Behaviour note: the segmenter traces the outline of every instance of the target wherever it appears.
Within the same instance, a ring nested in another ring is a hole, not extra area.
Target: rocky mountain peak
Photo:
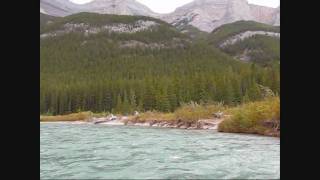
[[[152,16],[156,16],[156,13],[152,12],[148,7],[134,0],[94,0],[91,2],[83,4],[75,4],[68,0],[40,0],[40,7],[42,11],[54,16],[65,16],[81,12],[91,12],[103,14],[107,14],[128,15],[135,15]]]
[[[179,8],[178,8],[172,13],[168,15],[163,16],[162,19],[167,21],[176,25],[184,25],[188,24],[196,27],[201,30],[209,32],[225,23],[230,23],[239,20],[251,20],[252,18],[250,11],[250,8],[246,0],[196,0]]]
[[[249,4],[247,0],[195,0],[176,9],[173,13],[165,14],[158,14],[149,9],[148,7],[134,0],[97,0],[84,4],[75,4],[68,0],[40,0],[40,12],[55,16],[65,16],[76,13],[83,12],[91,12],[103,14],[132,15],[138,15],[154,17],[161,19],[178,27],[182,27],[191,25],[203,31],[210,32],[224,24],[230,23],[241,20],[250,20],[267,24],[280,26],[280,6],[277,8],[273,8]]]

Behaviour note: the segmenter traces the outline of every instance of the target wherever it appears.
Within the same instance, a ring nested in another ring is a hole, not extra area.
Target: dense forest
[[[40,39],[40,114],[64,114],[81,111],[101,112],[105,111],[126,114],[137,110],[141,111],[154,110],[165,112],[173,111],[182,104],[193,101],[199,103],[222,102],[228,105],[234,105],[246,101],[260,100],[264,96],[261,87],[268,87],[275,93],[280,93],[280,63],[274,63],[269,66],[264,67],[251,63],[245,63],[237,61],[225,53],[203,41],[190,43],[185,35],[175,30],[169,25],[164,23],[158,29],[130,34],[102,33],[86,36],[79,32],[66,34],[62,36],[44,39]],[[139,47],[123,48],[118,45],[130,39],[146,43],[162,43],[167,46],[171,46],[170,41],[174,38],[179,38],[181,45],[168,48],[153,48]],[[49,32],[49,29],[56,29],[68,20],[83,22],[88,22],[96,16],[104,16],[103,21],[108,17],[114,17],[106,23],[120,19],[109,15],[94,15],[90,14],[90,18],[82,18],[86,15],[82,14],[64,18],[50,24],[50,27],[41,27],[43,32]],[[127,17],[131,21],[133,17],[121,16],[121,22],[125,22]]]

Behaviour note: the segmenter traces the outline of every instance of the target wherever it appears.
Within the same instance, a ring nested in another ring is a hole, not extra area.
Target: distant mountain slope
[[[40,0],[40,10],[44,13],[49,14],[55,16],[65,16],[81,12],[91,12],[103,14],[129,15],[135,15],[152,16],[156,16],[156,13],[152,12],[148,7],[134,0],[95,0],[89,3],[83,4],[75,4],[68,0]]]
[[[273,8],[254,5],[248,4],[247,0],[194,0],[194,1],[176,9],[173,13],[161,16],[161,20],[162,19],[177,26],[184,25],[191,25],[198,28],[203,31],[210,32],[222,25],[234,22],[241,20],[251,20],[272,25],[277,24],[275,25],[280,25],[280,8]]]
[[[276,17],[278,12],[279,14],[280,12],[280,8],[274,8],[262,6],[250,4],[250,10],[254,21],[271,25],[279,25],[280,22],[277,22]]]
[[[237,22],[226,24],[216,29],[212,32],[211,31],[209,41],[214,44],[217,45],[228,38],[229,37],[248,31],[259,31],[276,32],[280,32],[280,27],[278,26],[273,26],[266,24],[256,22],[252,21],[237,21]]]
[[[248,4],[247,0],[195,0],[192,2],[177,8],[174,12],[167,14],[159,14],[154,12],[144,5],[134,0],[95,0],[89,3],[83,4],[75,4],[68,0],[40,0],[40,12],[54,16],[65,16],[81,12],[91,12],[103,14],[128,15],[142,15],[161,19],[181,29],[187,29],[185,28],[195,27],[202,31],[209,32],[224,24],[230,23],[242,20],[251,20],[272,25],[280,26],[280,7],[274,8]]]
[[[68,0],[40,0],[40,12],[46,14],[53,16],[66,16],[77,12],[78,10],[78,9],[77,5]]]
[[[237,59],[244,61],[249,61],[254,62],[260,64],[264,66],[274,62],[279,62],[280,60],[280,42],[278,38],[267,36],[261,35],[257,35],[247,39],[229,46],[227,46],[223,49],[227,54],[231,55]]]
[[[280,61],[280,27],[255,22],[251,21],[239,21],[232,23],[223,25],[215,30],[210,34],[208,39],[209,43],[220,49],[239,60],[256,62],[263,65],[269,64],[271,62],[276,61]]]
[[[188,36],[181,33],[174,27],[167,23],[158,19],[142,16],[112,15],[106,14],[84,13],[78,13],[66,17],[60,18],[52,23],[48,24],[40,30],[40,38],[44,40],[68,36],[79,35],[86,38],[101,36],[114,40],[119,43],[119,46],[144,46],[169,48],[168,44],[175,45],[181,45],[188,44],[189,38]]]
[[[170,24],[154,18],[139,16],[105,15],[90,13],[80,13],[54,20],[50,23],[46,23],[40,33],[40,110],[41,114],[47,113],[52,114],[61,114],[80,111],[87,111],[100,112],[107,111],[112,112],[131,113],[135,110],[144,111],[150,110],[167,111],[172,111],[184,103],[191,102],[210,102],[215,101],[227,104],[237,104],[245,100],[256,100],[262,97],[258,84],[269,87],[275,92],[279,92],[279,71],[274,68],[263,68],[246,63],[235,61],[232,57],[209,45],[205,42],[190,41],[189,37],[179,31]]]

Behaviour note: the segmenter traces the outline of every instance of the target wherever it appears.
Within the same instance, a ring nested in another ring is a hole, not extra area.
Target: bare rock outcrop
[[[172,13],[165,15],[160,16],[161,19],[170,23],[176,26],[182,26],[191,25],[198,28],[203,31],[211,32],[218,27],[225,24],[235,22],[241,20],[251,20],[272,25],[280,25],[280,8],[274,8],[248,4],[247,0],[195,0],[190,3],[178,8]]]
[[[219,45],[221,48],[225,47],[229,45],[232,45],[238,42],[248,38],[252,37],[256,35],[262,35],[274,37],[280,38],[280,33],[264,31],[246,31],[242,33],[240,33],[229,38]]]
[[[132,34],[137,32],[144,31],[148,30],[152,28],[156,28],[159,24],[157,22],[148,20],[138,20],[138,21],[128,24],[120,23],[116,23],[111,25],[107,24],[103,26],[93,26],[88,24],[82,23],[74,24],[76,23],[67,23],[63,25],[63,27],[58,30],[51,32],[41,34],[40,37],[41,38],[53,37],[62,35],[67,34],[73,32],[82,32],[87,36],[91,34],[96,34],[102,32],[126,33]]]
[[[157,16],[157,14],[153,12],[146,6],[134,0],[95,0],[91,2],[84,4],[75,4],[68,0],[40,0],[40,9],[50,15],[55,16],[65,16],[81,12],[91,12],[103,14],[107,14],[128,15],[134,15],[153,16]]]

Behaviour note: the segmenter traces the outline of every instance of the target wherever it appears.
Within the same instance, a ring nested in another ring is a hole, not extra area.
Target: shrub
[[[224,108],[222,104],[202,105],[197,104],[197,103],[192,102],[188,104],[184,104],[174,112],[175,115],[178,120],[180,120],[193,123],[199,120],[200,119],[208,119],[213,117],[213,113],[220,111],[222,111]]]
[[[224,121],[219,125],[218,130],[222,132],[247,133],[254,133],[266,135],[266,133],[275,132],[280,124],[280,97],[272,97],[264,100],[256,102],[252,102],[233,108],[228,111],[232,115]],[[266,125],[268,122],[271,126]]]

